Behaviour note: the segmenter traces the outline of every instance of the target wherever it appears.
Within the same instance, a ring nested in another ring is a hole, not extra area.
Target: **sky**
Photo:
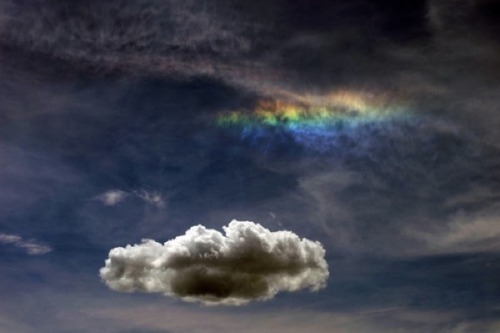
[[[335,0],[107,0],[0,0],[0,333],[209,333],[214,332],[455,333],[500,332],[500,50],[500,4],[493,0]]]

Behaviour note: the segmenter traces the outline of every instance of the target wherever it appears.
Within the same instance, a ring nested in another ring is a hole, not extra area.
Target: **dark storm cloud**
[[[162,293],[189,301],[196,301],[208,304],[239,305],[254,300],[268,300],[281,291],[295,291],[306,288],[316,291],[325,287],[328,276],[328,266],[324,258],[325,252],[320,243],[300,238],[292,232],[286,231],[271,232],[258,224],[233,220],[228,226],[224,227],[225,235],[215,230],[207,229],[201,225],[190,228],[185,234],[163,244],[148,239],[143,244],[112,249],[100,274],[105,283],[114,290],[125,292],[137,291]]]

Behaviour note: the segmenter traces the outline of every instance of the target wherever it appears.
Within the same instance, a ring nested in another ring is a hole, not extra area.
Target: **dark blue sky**
[[[0,333],[77,333],[286,332],[390,333],[394,332],[491,333],[500,331],[500,137],[499,10],[495,1],[484,0],[370,1],[311,1],[299,0],[239,1],[116,0],[106,1],[0,0]],[[111,248],[140,243],[144,237],[165,243],[197,224],[220,230],[233,219],[255,221],[271,231],[288,230],[323,244],[330,272],[327,287],[316,292],[302,291],[280,294],[266,302],[258,301],[237,307],[199,305],[153,293],[119,293],[108,288],[98,274]],[[404,101],[408,116],[354,127],[337,127],[334,137],[296,136],[266,127],[242,136],[241,129],[217,126],[217,116],[231,110],[251,110],[259,100],[284,96],[326,95],[338,90],[382,96],[392,102]]]

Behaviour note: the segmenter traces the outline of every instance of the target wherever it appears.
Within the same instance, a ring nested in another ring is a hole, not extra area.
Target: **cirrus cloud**
[[[300,238],[292,232],[288,231],[273,232],[254,222],[233,220],[228,226],[223,227],[225,234],[213,229],[208,229],[201,225],[192,227],[183,235],[162,244],[152,240],[144,240],[142,244],[114,248],[110,252],[105,265],[100,271],[101,278],[111,289],[122,292],[140,291],[145,292],[158,292],[187,301],[195,301],[210,305],[240,305],[255,300],[267,300],[273,298],[279,291],[295,291],[306,288],[316,291],[324,287],[329,274],[323,246],[318,242]]]
[[[9,234],[0,233],[0,244],[11,244],[16,247],[24,250],[27,254],[32,255],[42,255],[48,253],[52,251],[51,247],[32,239],[28,240],[24,240],[21,236]]]
[[[117,69],[135,68],[148,71],[153,70],[172,74],[176,73],[185,74],[211,71],[211,67],[222,58],[244,54],[250,47],[248,35],[253,29],[249,21],[245,27],[234,15],[241,15],[228,1],[199,1],[195,0],[177,1],[172,0],[106,1],[76,1],[69,3],[51,0],[41,0],[20,3],[11,1],[0,3],[0,45],[5,45],[34,54],[43,54],[53,59],[67,61],[77,67],[95,67],[106,71]]]

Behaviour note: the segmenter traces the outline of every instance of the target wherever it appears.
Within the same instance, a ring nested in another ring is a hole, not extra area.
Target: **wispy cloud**
[[[95,199],[97,199],[107,206],[114,206],[124,201],[129,193],[119,190],[110,190],[100,195]]]
[[[193,310],[186,311],[177,307],[154,304],[141,304],[141,306],[131,307],[124,306],[102,309],[92,309],[87,312],[88,316],[97,320],[107,319],[125,327],[129,325],[136,325],[144,329],[159,330],[167,328],[173,332],[232,332],[236,331],[248,333],[265,332],[287,332],[300,333],[305,332],[366,333],[391,333],[400,332],[417,333],[422,332],[422,326],[429,332],[454,333],[496,332],[499,324],[499,320],[479,320],[471,318],[459,311],[441,311],[437,310],[429,311],[418,309],[396,308],[376,308],[358,311],[333,312],[317,311],[311,311],[307,309],[293,308],[286,311],[269,311],[257,313],[229,314],[221,312]]]
[[[487,216],[461,216],[451,219],[451,221],[445,224],[427,228],[426,230],[414,230],[408,231],[409,234],[425,243],[425,251],[429,253],[439,253],[452,254],[482,252],[496,252],[500,251],[500,220],[497,214]]]
[[[16,235],[0,233],[0,244],[11,244],[16,247],[24,250],[27,254],[32,255],[42,255],[48,253],[52,251],[51,247],[38,241],[33,239],[25,240],[20,236]]]
[[[78,66],[97,65],[105,70],[124,69],[128,66],[150,70],[152,63],[155,70],[169,73],[204,72],[210,71],[213,64],[224,56],[244,53],[249,49],[250,43],[246,26],[239,23],[243,16],[228,2],[187,0],[182,2],[171,0],[141,0],[132,2],[119,0],[117,1],[75,3],[71,5],[50,1],[41,1],[34,4],[26,3],[21,14],[15,2],[8,6],[0,3],[3,17],[0,21],[0,42],[12,44],[22,49],[35,52],[43,52],[53,57],[66,60]],[[191,58],[198,58],[194,63]],[[233,18],[237,15],[240,20]],[[246,23],[251,24],[247,18]]]
[[[158,192],[154,191],[150,192],[152,191],[138,190],[140,191],[134,191],[133,194],[143,200],[147,203],[157,207],[158,208],[164,208],[166,203],[165,202],[162,197],[162,195]]]
[[[104,205],[109,206],[114,206],[123,202],[130,197],[135,197],[140,199],[149,204],[158,208],[165,208],[166,204],[160,192],[154,191],[148,191],[143,189],[129,192],[117,189],[113,189],[99,195],[95,199],[101,201]]]

